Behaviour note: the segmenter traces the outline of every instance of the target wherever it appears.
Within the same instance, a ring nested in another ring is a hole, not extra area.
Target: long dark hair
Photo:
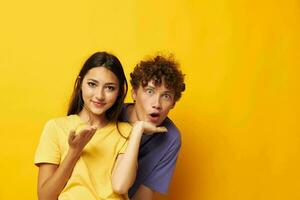
[[[128,86],[127,82],[122,65],[118,58],[115,56],[106,52],[97,52],[90,56],[84,64],[79,73],[75,82],[73,91],[68,110],[67,115],[77,114],[83,109],[84,103],[82,96],[82,92],[81,88],[83,79],[89,70],[96,67],[104,67],[108,69],[115,74],[119,82],[119,91],[118,96],[115,102],[112,107],[107,110],[105,114],[108,120],[111,121],[117,122],[128,90]]]

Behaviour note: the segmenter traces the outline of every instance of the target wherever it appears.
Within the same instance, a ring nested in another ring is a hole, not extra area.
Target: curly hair
[[[164,80],[165,87],[169,89],[174,91],[174,98],[175,102],[179,100],[181,96],[181,93],[185,90],[184,75],[179,68],[179,63],[175,61],[174,57],[171,55],[167,57],[165,56],[157,55],[157,56],[141,61],[135,66],[134,71],[130,75],[131,79],[130,82],[134,90],[138,90],[139,86],[146,87],[149,81],[153,81],[155,86],[160,86]]]

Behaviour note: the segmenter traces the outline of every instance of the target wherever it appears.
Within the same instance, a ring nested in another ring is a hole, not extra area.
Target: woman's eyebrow
[[[98,81],[94,79],[90,78],[86,79],[89,81],[97,82],[98,84]]]
[[[105,83],[105,85],[119,85],[117,83],[113,82],[107,82],[109,83]]]

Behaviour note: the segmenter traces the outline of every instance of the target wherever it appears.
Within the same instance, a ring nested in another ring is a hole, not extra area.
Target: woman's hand
[[[119,194],[126,194],[131,185],[133,184],[135,179],[137,167],[137,160],[140,143],[143,133],[150,135],[154,133],[161,132],[167,132],[167,129],[164,127],[156,127],[156,125],[152,123],[143,121],[137,121],[133,126],[131,134],[129,139],[127,148],[124,154],[118,156],[116,162],[112,175],[112,187],[114,191]]]
[[[91,139],[94,135],[97,129],[97,127],[95,126],[90,126],[90,127],[83,129],[78,133],[76,135],[75,130],[70,131],[69,137],[68,140],[69,146],[71,151],[75,152],[73,153],[81,154],[82,151],[86,145]]]

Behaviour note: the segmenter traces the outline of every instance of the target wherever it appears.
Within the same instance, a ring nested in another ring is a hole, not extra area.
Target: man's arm
[[[145,185],[141,185],[131,199],[132,200],[152,200],[154,196],[154,194],[155,192],[146,186]]]

